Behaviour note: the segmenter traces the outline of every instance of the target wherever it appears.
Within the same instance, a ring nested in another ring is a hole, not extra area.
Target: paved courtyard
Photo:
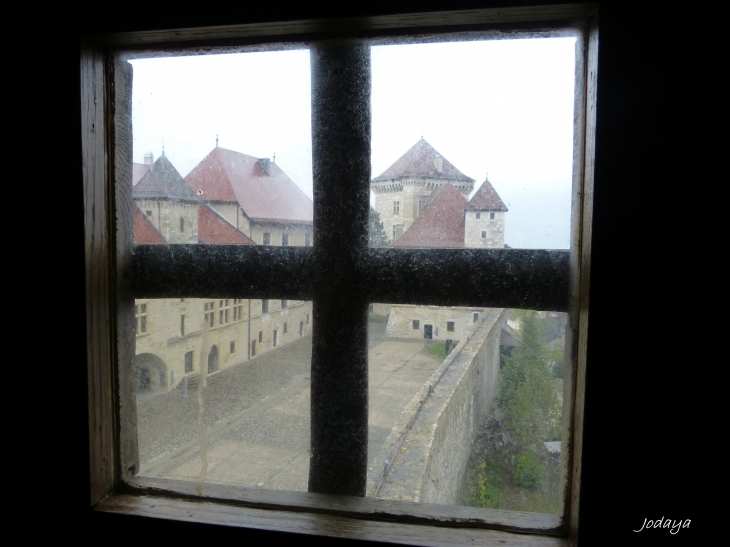
[[[213,375],[205,393],[206,448],[208,468],[204,482],[306,491],[309,461],[309,425],[311,341],[310,336]],[[441,362],[425,351],[425,343],[418,341],[393,341],[385,338],[385,323],[369,323],[369,473],[380,472],[383,444],[400,413],[418,390],[430,377]],[[197,434],[198,410],[197,393],[191,390],[188,397],[183,396],[180,389],[154,397],[138,397],[138,421],[142,475],[183,480],[197,481],[201,470],[200,448]]]

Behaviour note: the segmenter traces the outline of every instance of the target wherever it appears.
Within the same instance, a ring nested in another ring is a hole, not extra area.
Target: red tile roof
[[[132,183],[134,187],[144,175],[150,170],[151,164],[145,164],[133,163]]]
[[[134,215],[134,224],[133,228],[135,244],[164,244],[166,243],[164,239],[155,227],[138,206],[135,206]]]
[[[371,181],[376,182],[401,179],[408,177],[416,177],[458,181],[474,182],[474,180],[462,173],[429,144],[422,137],[417,143],[383,173]],[[441,173],[437,168],[435,162],[436,158],[442,158],[442,168]]]
[[[391,247],[434,247],[463,248],[465,231],[464,208],[467,202],[461,193],[452,185],[447,183],[435,190],[431,197],[430,203],[402,236],[391,243]]]
[[[201,243],[210,244],[254,244],[254,242],[239,231],[225,219],[207,206],[201,204],[198,208],[198,238]]]
[[[185,179],[195,195],[202,201],[219,201],[238,202],[248,217],[254,220],[263,221],[293,222],[311,224],[313,219],[313,212],[312,202],[296,184],[274,163],[270,161],[266,167],[257,158],[237,152],[217,147],[190,172]]]
[[[494,211],[508,211],[506,206],[497,193],[489,181],[486,178],[485,180],[466,206],[465,210]]]
[[[147,172],[133,188],[133,199],[169,199],[179,201],[194,202],[198,201],[182,177],[169,160],[163,155],[158,158]]]

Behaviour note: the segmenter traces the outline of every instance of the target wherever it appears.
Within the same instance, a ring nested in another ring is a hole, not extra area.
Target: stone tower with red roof
[[[149,168],[133,187],[133,199],[138,207],[152,226],[167,243],[181,244],[186,243],[198,243],[198,212],[199,204],[198,200],[177,170],[163,153]]]
[[[493,187],[487,177],[465,208],[464,221],[464,242],[466,247],[473,248],[504,248],[505,224],[505,214],[508,209]]]
[[[473,190],[475,180],[463,174],[428,143],[422,137],[418,142],[391,166],[371,181],[371,189],[377,198],[375,207],[379,214],[386,233],[391,241],[398,238],[406,232],[429,204],[435,191],[446,184],[450,184],[466,199]]]

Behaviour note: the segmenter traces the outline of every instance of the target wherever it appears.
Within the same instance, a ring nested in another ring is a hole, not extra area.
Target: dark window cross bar
[[[367,311],[369,302],[409,303],[524,308],[559,311],[568,311],[569,251],[493,249],[368,249],[371,117],[370,112],[370,46],[361,42],[333,41],[311,48],[312,92],[312,126],[314,205],[313,248],[209,245],[168,245],[136,246],[133,252],[133,293],[136,298],[204,298],[281,298],[313,301],[314,320],[311,381],[311,445],[309,492],[363,496],[366,489],[368,438]]]
[[[347,277],[349,294],[359,294],[369,302],[404,304],[457,305],[528,309],[567,312],[568,306],[569,250],[482,249],[368,249],[359,255]],[[330,282],[329,274],[341,263],[328,264],[320,271],[315,260],[315,248],[220,245],[138,245],[133,250],[134,284],[135,298],[177,298],[182,296],[201,298],[284,298],[292,300],[313,300],[317,284]]]

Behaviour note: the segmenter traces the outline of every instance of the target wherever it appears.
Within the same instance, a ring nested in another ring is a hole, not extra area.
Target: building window
[[[396,239],[403,235],[403,230],[404,226],[401,224],[397,224],[393,226],[393,239]]]
[[[263,339],[263,331],[259,331],[258,335],[258,339],[259,343],[261,343]]]
[[[306,247],[310,247],[311,245],[311,234],[307,233],[305,233],[304,238],[304,246]]]
[[[270,245],[271,243],[271,234],[269,233],[263,233],[263,245]]]
[[[280,301],[280,306],[282,309],[286,309],[288,306],[288,300],[284,299]]]
[[[473,322],[476,323],[478,321],[479,317],[479,313],[475,313],[477,312],[473,313]]]
[[[146,215],[150,217],[152,216],[152,211],[150,210],[146,210]]]
[[[483,239],[487,237],[487,231],[481,231],[481,238],[483,238]]]
[[[253,340],[251,344],[251,356],[255,356],[256,354],[256,340]]]
[[[235,352],[235,341],[231,341],[230,344],[230,354],[234,354]]]
[[[180,336],[185,336],[185,315],[181,315],[180,320]]]
[[[91,84],[81,89],[82,103],[83,107],[81,112],[98,112],[93,108],[97,98],[100,104],[103,116],[94,118],[87,114],[82,114],[82,126],[88,137],[84,139],[84,149],[86,154],[91,147],[90,156],[94,158],[100,158],[104,156],[100,153],[113,148],[105,145],[114,144],[114,142],[110,143],[105,140],[111,138],[117,133],[108,131],[106,127],[102,127],[103,130],[97,130],[95,134],[91,132],[92,123],[88,120],[102,120],[95,123],[102,123],[103,120],[109,119],[109,115],[112,111],[112,105],[107,97],[105,93],[96,93],[97,88],[103,90],[106,83],[115,84],[113,77],[111,82],[104,80],[99,81],[100,77],[95,74],[113,75],[114,71],[112,70],[115,65],[110,63],[116,53],[116,48],[122,46],[104,46],[104,50],[99,46],[92,44],[83,46],[84,64],[82,64],[82,79],[87,78],[83,81],[89,81]],[[335,465],[335,469],[328,469],[325,476],[334,477],[337,479],[318,483],[313,477],[322,477],[323,475],[317,466],[317,457],[311,458],[310,479],[310,487],[315,492],[343,495],[362,495],[351,485],[362,476],[362,471],[366,472],[365,463],[351,473],[343,472],[344,468],[356,459],[354,456],[350,456],[356,449],[350,450],[350,447],[359,445],[366,446],[362,441],[363,432],[367,432],[367,413],[364,412],[365,419],[363,427],[351,428],[346,431],[347,434],[342,436],[341,443],[337,446],[333,443],[315,445],[314,436],[312,436],[313,440],[312,452],[315,457],[318,450],[324,450],[324,456],[328,456],[327,449],[322,447],[331,447],[336,446],[336,448],[344,447],[344,452],[345,456],[340,460],[336,458],[326,458],[320,461],[327,461],[328,465]],[[322,332],[335,330],[340,327],[346,327],[347,332],[353,332],[360,335],[354,337],[344,336],[340,339],[330,341],[335,345],[346,350],[353,350],[348,352],[340,351],[340,355],[348,355],[348,358],[338,364],[344,367],[341,379],[349,381],[357,375],[361,373],[362,368],[357,361],[359,355],[363,355],[362,348],[358,344],[365,339],[364,335],[367,331],[367,320],[343,318],[341,312],[338,316],[334,312],[339,309],[332,300],[328,298],[326,292],[315,293],[315,301],[319,298],[318,309],[318,329],[320,326],[324,329]],[[350,59],[355,59],[359,64],[361,59],[365,59],[365,50],[369,51],[368,47],[347,44],[341,45],[337,44],[333,46],[328,45],[320,48],[315,47],[312,49],[313,53],[321,62],[317,70],[312,69],[312,90],[313,88],[312,100],[313,110],[322,108],[323,101],[316,102],[316,91],[323,86],[331,84],[333,80],[337,88],[343,90],[343,94],[347,95],[347,91],[353,89],[357,91],[360,87],[359,80],[351,80],[349,74],[348,70],[327,70],[333,64],[338,67],[347,65],[339,57]],[[335,150],[336,146],[328,146],[336,141],[337,135],[328,134],[328,130],[332,133],[333,129],[325,125],[319,128],[315,128],[313,122],[313,140],[317,141],[317,148],[320,150],[326,150],[333,160],[328,164],[321,151],[314,158],[315,163],[327,166],[331,165],[334,166],[333,180],[345,180],[340,176],[348,172],[343,168],[339,168],[338,165],[346,165],[348,155],[355,158],[363,164],[370,163],[364,161],[365,145],[361,146],[361,141],[369,146],[369,131],[366,138],[352,138],[352,135],[338,125],[336,130],[344,142],[340,150]],[[323,254],[320,262],[326,264],[334,270],[338,270],[335,276],[330,276],[326,279],[321,279],[321,283],[329,283],[338,284],[336,290],[330,291],[343,299],[348,298],[348,294],[353,294],[346,290],[348,285],[353,286],[355,280],[363,279],[363,285],[360,294],[366,297],[370,294],[380,294],[369,285],[371,282],[366,279],[367,276],[347,276],[347,268],[352,265],[347,263],[347,249],[343,248],[341,244],[336,242],[337,238],[333,238],[335,244],[331,246],[325,245],[326,248],[322,250]],[[341,430],[337,424],[341,423],[346,416],[344,414],[349,411],[351,406],[356,406],[360,403],[355,402],[351,405],[343,403],[343,395],[350,395],[349,400],[352,401],[351,392],[343,388],[326,386],[326,389],[319,390],[315,395],[319,397],[324,397],[330,404],[326,407],[336,410],[334,416],[330,416],[332,423],[324,423],[322,414],[318,414],[313,410],[311,417],[312,428],[320,427],[323,423],[330,426],[329,430],[336,432]],[[459,261],[460,254],[458,252],[454,254],[455,259],[450,263],[444,266],[444,270],[438,273],[452,277],[461,278],[465,275],[479,276],[484,269],[485,265],[490,267],[494,265],[483,258],[479,254],[473,263],[467,264]],[[119,180],[119,177],[109,176],[108,169],[97,169],[84,172],[84,181],[86,185],[87,181],[92,189],[99,190],[98,195],[103,191],[108,193],[113,180]],[[103,493],[99,496],[91,495],[95,498],[93,503],[96,503],[110,492],[114,492],[116,485],[126,481],[130,477],[134,474],[134,467],[128,467],[121,465],[120,477],[117,479],[116,475],[109,473],[111,478],[105,483],[100,482],[107,479],[98,479],[97,482],[103,486],[108,485],[107,489],[102,489],[92,483],[92,491]],[[550,301],[551,295],[545,296],[543,289],[537,287],[532,291],[527,291],[524,295],[520,294],[520,298],[528,305],[534,309],[546,309],[539,307],[543,301],[549,301],[552,307],[547,309],[562,309],[567,306],[558,297]],[[314,205],[321,208],[325,217],[327,215],[328,206],[330,211],[335,210],[337,206],[337,202],[331,194],[335,194],[335,188],[329,181],[324,181],[318,192],[318,203]],[[341,239],[352,242],[355,241],[366,240],[366,232],[361,233],[356,233],[358,230],[362,231],[362,227],[357,223],[353,223],[353,226],[343,227],[341,223],[337,224],[324,222],[321,226],[323,239],[331,230],[347,230],[357,237],[343,238]],[[151,249],[148,254],[144,255],[141,253],[135,257],[136,262],[135,266],[142,270],[148,271],[152,271],[157,267],[152,260],[148,260],[150,256],[157,258],[164,256],[166,245],[148,246],[149,247],[160,247]],[[353,106],[348,103],[350,97],[343,97],[342,105],[338,104],[333,105],[331,109],[336,117],[343,120],[343,127],[347,127],[348,115],[353,111],[357,113],[366,112],[366,108],[358,103]],[[552,256],[559,257],[554,261],[545,261],[545,264],[535,264],[534,279],[540,279],[547,278],[552,279],[560,276],[549,277],[553,272],[553,265],[558,263],[562,264],[563,256],[567,256],[572,252],[577,253],[582,251],[579,249],[575,251],[566,251],[562,254],[558,253]],[[313,371],[317,371],[317,375],[313,374],[312,378],[320,381],[327,380],[327,376],[326,372],[329,365],[326,355],[321,355],[312,360],[312,367]],[[156,281],[154,276],[143,277],[151,286],[145,286],[141,289],[134,289],[140,292],[134,294],[144,295],[155,294],[164,294],[166,289],[159,285],[155,286]],[[497,306],[506,307],[511,301],[508,297],[499,295],[507,294],[503,288],[494,289],[494,294],[489,294],[490,302]],[[246,281],[248,290],[254,291],[252,294],[266,294],[263,290],[267,287],[266,283],[254,275],[249,284],[249,280]],[[216,284],[218,281],[218,274],[222,271],[219,266],[223,265],[222,257],[223,253],[220,253],[221,257],[216,256],[216,253],[211,253],[211,260],[212,264],[206,275],[211,274],[216,277]],[[194,276],[199,274],[193,273],[190,279],[180,276],[182,290],[190,290],[191,294],[198,290],[201,284],[195,285],[197,281]],[[507,268],[507,270],[515,264],[517,255],[510,250],[506,250],[504,254],[504,259],[496,268]],[[107,252],[111,243],[103,242],[99,245],[104,246],[104,256],[111,257],[107,266],[108,272],[114,272],[115,264],[115,252]],[[407,301],[412,298],[408,287],[396,287],[393,292],[398,298]],[[396,268],[396,262],[390,258],[389,254],[385,253],[377,256],[383,261],[378,265],[386,268]],[[310,264],[306,264],[303,269],[307,271],[296,273],[315,278],[323,273],[318,271]],[[353,204],[353,207],[362,207],[359,216],[362,218],[366,218],[365,210],[368,203],[359,204],[354,193],[352,193],[352,200],[348,195],[347,199]],[[419,295],[419,298],[427,298],[431,295],[440,297],[444,296],[432,285],[427,285],[427,289],[424,293]],[[414,261],[408,264],[408,268],[413,268],[414,272],[407,272],[417,278],[418,273],[428,274],[428,272],[420,265]],[[112,294],[111,287],[106,287],[106,291],[98,291],[100,295],[91,295],[89,307],[93,306],[94,299],[101,299],[108,298],[104,295]],[[580,105],[587,104],[586,113],[590,113],[595,111],[591,96],[587,96],[585,101],[580,101],[576,100],[576,105]],[[585,179],[581,180],[587,180],[586,185],[592,184],[592,172],[585,166],[593,164],[588,164],[586,159],[586,164],[582,163],[578,168],[583,172],[587,173]],[[122,313],[126,313],[129,317],[134,302],[123,302],[119,305],[122,310],[119,317],[123,319]],[[210,306],[205,305],[206,315],[205,319],[210,319],[211,326],[214,321],[214,302],[210,302]],[[580,257],[583,260],[571,260],[570,264],[577,265],[588,263],[590,257],[585,250],[584,256]],[[289,286],[294,287],[299,287],[296,282],[292,279],[285,277],[283,287],[288,290]],[[592,157],[592,150],[589,149],[591,145],[581,142],[577,142],[581,146],[580,150],[587,150],[586,156]],[[126,222],[129,224],[129,219],[124,218],[125,212],[119,208],[117,212],[120,224]],[[579,211],[572,217],[580,219],[590,215],[590,210]],[[575,274],[571,279],[577,278],[582,283],[581,287],[586,287],[587,283],[584,279],[580,279],[580,272],[572,271],[570,275]],[[120,328],[127,329],[130,334],[132,329],[131,320],[128,324],[120,319]],[[298,288],[286,293],[295,298],[306,296],[304,292],[299,295]],[[575,47],[576,51],[595,52],[595,44],[591,50],[591,46],[587,45],[583,48]],[[585,116],[576,116],[576,119],[580,120],[587,119],[586,124],[592,124],[592,120],[591,115],[586,114]],[[564,25],[562,21],[574,20],[577,16],[573,17],[569,15],[560,15],[563,17],[557,25]],[[111,453],[119,455],[121,451],[118,447],[113,447],[109,450],[105,450],[104,454]],[[115,227],[115,218],[104,219],[105,226]],[[104,374],[114,370],[114,363],[109,363],[105,368],[101,369]],[[369,65],[362,61],[364,69],[353,71],[360,75],[367,72]],[[144,330],[140,328],[140,319],[141,311],[138,307],[137,320],[137,331]],[[584,138],[580,136],[586,133],[582,127],[580,132],[576,135],[576,142]],[[197,267],[196,258],[185,258],[181,260],[190,260],[189,264]],[[490,11],[492,19],[485,20],[494,25],[495,20],[499,23],[499,18],[494,19],[494,13]],[[91,210],[94,204],[88,196],[87,199],[87,210]],[[361,258],[367,262],[366,267],[370,267],[375,265],[368,262],[370,259],[367,255]],[[595,70],[588,68],[584,73],[590,73],[593,82],[594,78]],[[202,39],[199,34],[196,38],[199,41],[206,42],[205,33],[203,29]],[[444,24],[436,21],[428,24],[435,28]],[[462,301],[457,301],[455,296],[454,301],[443,303],[460,304],[469,304]],[[123,370],[128,367],[129,363],[120,363],[119,370]],[[87,246],[89,254],[96,252],[96,248],[92,246]],[[244,254],[250,250],[241,246],[241,256],[248,256]],[[185,36],[175,38],[175,35],[169,34],[171,41],[176,39],[183,40]],[[124,35],[122,38],[118,38],[116,43],[122,43],[126,46]],[[278,342],[278,333],[274,330],[274,338],[275,346]],[[591,192],[583,192],[583,187],[576,190],[581,190],[580,194],[574,194],[584,196]],[[538,9],[535,13],[537,13],[538,21],[544,20],[539,18],[543,12]],[[517,24],[510,20],[510,31],[512,31]],[[579,484],[578,480],[573,481],[569,480],[567,485]],[[573,438],[573,444],[577,443],[580,448],[580,436],[577,440]],[[362,128],[366,125],[362,120],[358,119],[358,123]],[[121,412],[126,410],[120,409],[124,404],[124,400],[116,410]],[[569,9],[584,10],[587,8],[580,6]],[[393,234],[394,238],[399,236],[394,226]],[[562,529],[568,529],[567,524],[555,533],[560,534]],[[117,91],[120,95],[124,90],[119,85]],[[93,371],[89,374],[94,374],[94,366],[92,362],[89,367]],[[121,454],[121,460],[125,463],[126,454]],[[219,286],[224,285],[230,281],[222,280]],[[284,254],[280,255],[272,255],[278,258],[285,258]],[[590,86],[595,84],[589,83],[582,87],[587,87],[592,90]],[[506,537],[510,536],[508,532],[499,532],[500,534],[504,533]],[[314,401],[315,391],[314,388],[311,393]],[[99,211],[98,215],[105,215],[104,211]],[[95,463],[99,462],[92,462],[92,468],[96,469]],[[355,166],[351,168],[357,171],[360,167]],[[269,241],[265,241],[265,245],[270,245],[270,236]],[[262,331],[259,331],[259,341],[262,336]],[[313,402],[312,407],[314,409],[318,407]],[[318,245],[320,242],[320,235],[318,232]],[[103,361],[105,357],[101,357],[97,360]],[[580,232],[581,227],[579,225],[577,233]],[[339,324],[338,321],[343,321],[344,325]],[[225,293],[219,293],[216,288],[216,295]],[[398,33],[397,28],[396,31],[390,31],[392,35],[393,32]],[[131,38],[125,38],[131,43]],[[366,61],[369,63],[369,53]],[[579,371],[577,377],[582,377]],[[344,415],[339,415],[340,409]],[[358,269],[363,265],[357,264]],[[441,300],[448,300],[448,298],[441,298]],[[309,323],[309,316],[307,316],[307,323]],[[570,510],[571,504],[566,507]],[[571,530],[574,528],[571,521]],[[108,50],[110,55],[105,55]],[[194,267],[189,270],[194,272]],[[200,364],[205,367],[205,362]],[[367,502],[369,500],[366,499],[361,501]],[[580,85],[576,89],[582,89]],[[418,255],[418,249],[414,254]],[[346,257],[342,261],[340,257]],[[178,267],[173,264],[170,267]],[[565,272],[569,272],[566,266]],[[351,314],[357,317],[359,314]],[[367,397],[364,397],[365,405]],[[589,36],[586,31],[585,37]],[[346,187],[344,192],[349,191]],[[424,25],[423,21],[418,23]],[[100,68],[110,70],[99,70]],[[356,129],[353,126],[353,133]],[[583,347],[577,344],[576,347]],[[578,108],[583,108],[583,106],[578,106]],[[365,122],[370,122],[366,118]],[[112,135],[112,137],[107,137],[107,135]],[[343,214],[339,210],[338,214]],[[567,277],[567,273],[562,277]],[[125,311],[124,306],[128,306]],[[578,385],[578,390],[582,387]],[[92,431],[92,436],[96,434]],[[92,458],[97,457],[92,454]],[[569,465],[568,469],[573,469]],[[246,508],[241,508],[242,512]],[[339,184],[341,187],[346,185]],[[568,263],[567,259],[563,262]],[[367,180],[366,177],[361,180]],[[111,275],[107,277],[114,278]],[[575,323],[578,324],[578,318]],[[341,101],[333,101],[338,103]],[[87,256],[95,256],[91,254]],[[98,308],[94,308],[94,312]],[[319,363],[316,359],[320,359]],[[366,514],[363,518],[367,518]],[[360,173],[355,173],[359,176]],[[511,282],[508,278],[508,283]],[[547,251],[551,253],[554,251]],[[110,448],[106,446],[103,448]],[[364,462],[368,460],[365,458]]]
[[[420,326],[420,321],[418,320],[413,320],[412,323],[412,329],[415,330],[419,330]]]
[[[180,217],[179,222],[180,229],[180,233],[184,233],[185,221],[184,217]]]
[[[282,246],[288,246],[289,244],[289,234],[287,233],[283,233],[281,238],[281,242]]]
[[[204,321],[208,322],[208,323],[211,328],[215,326],[215,310],[214,312],[215,305],[215,301],[211,301],[204,304]]]
[[[147,332],[147,303],[141,304],[135,306],[136,326],[137,324],[136,331],[137,334],[142,334]]]
[[[448,321],[447,324],[447,331],[450,332],[454,332],[455,330],[455,322],[451,321]]]
[[[278,346],[278,329],[273,331],[273,346],[276,347]]]
[[[184,359],[184,367],[185,373],[188,373],[193,371],[193,351],[190,351],[185,354]]]
[[[495,219],[495,213],[491,212],[493,213],[490,213],[490,219]]]
[[[306,324],[309,325],[310,321],[310,314],[307,314],[306,317]]]
[[[481,217],[481,213],[480,212],[477,212],[475,213],[475,217],[478,221]]]
[[[283,325],[283,333],[281,334],[286,334],[288,330],[288,322],[285,322]]]
[[[234,299],[233,304],[233,321],[239,321],[243,319],[243,304],[242,306],[243,299]]]
[[[395,214],[399,214],[400,208],[400,202],[398,201],[394,201],[393,204],[393,213]]]
[[[262,313],[268,313],[269,311],[269,300],[267,299],[265,299],[261,301],[262,303]]]
[[[219,325],[229,324],[229,312],[230,308],[228,299],[219,301]]]
[[[182,303],[185,302],[185,298],[183,297],[184,298],[180,298],[180,302]]]

